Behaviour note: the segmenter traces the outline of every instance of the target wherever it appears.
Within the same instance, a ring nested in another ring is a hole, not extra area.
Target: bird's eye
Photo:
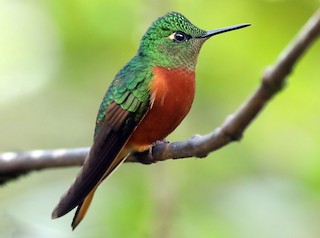
[[[170,39],[178,43],[180,43],[188,41],[191,37],[188,35],[182,32],[178,31],[179,32],[175,32],[169,36]]]
[[[174,36],[174,40],[178,42],[182,42],[186,40],[187,39],[185,34],[181,32],[176,32]]]

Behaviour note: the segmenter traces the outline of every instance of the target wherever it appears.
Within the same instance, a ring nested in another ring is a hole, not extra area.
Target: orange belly
[[[154,142],[158,140],[162,140],[172,132],[181,122],[190,110],[194,98],[195,90],[195,72],[184,69],[168,69],[161,67],[156,67],[153,69],[154,73],[154,78],[151,83],[150,87],[151,99],[151,107],[133,133],[128,143],[129,146],[140,151],[145,150]]]

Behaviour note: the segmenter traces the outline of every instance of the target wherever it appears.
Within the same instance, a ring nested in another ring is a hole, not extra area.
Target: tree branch
[[[177,159],[193,157],[197,157],[201,158],[231,142],[240,140],[245,130],[252,121],[263,108],[278,91],[282,89],[286,76],[288,76],[296,62],[320,34],[320,10],[318,10],[309,20],[297,35],[294,40],[280,55],[276,63],[265,70],[261,83],[259,87],[237,112],[227,117],[222,125],[207,135],[195,135],[185,141],[169,143],[156,143],[152,148],[152,156],[146,152],[131,154],[126,162],[139,162],[147,164],[170,159]],[[90,148],[76,148],[74,149],[40,150],[25,152],[12,152],[0,154],[0,182],[6,181],[11,178],[27,172],[49,168],[79,165],[83,163],[84,158],[88,152]]]

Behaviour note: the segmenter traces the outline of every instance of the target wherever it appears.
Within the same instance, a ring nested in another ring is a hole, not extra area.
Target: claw
[[[153,143],[151,147],[152,147],[159,144],[165,144],[163,143],[167,144],[170,143],[168,140],[164,139],[162,140],[158,140],[154,142]]]

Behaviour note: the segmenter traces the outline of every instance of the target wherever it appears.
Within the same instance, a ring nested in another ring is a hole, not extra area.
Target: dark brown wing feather
[[[64,215],[82,203],[85,198],[96,185],[102,180],[104,175],[108,168],[112,165],[114,170],[116,166],[112,164],[130,136],[138,123],[135,119],[133,114],[121,108],[121,106],[113,102],[109,106],[107,110],[105,121],[95,138],[95,140],[82,168],[79,173],[76,179],[67,192],[62,197],[59,203],[54,210],[52,214],[53,219]]]

